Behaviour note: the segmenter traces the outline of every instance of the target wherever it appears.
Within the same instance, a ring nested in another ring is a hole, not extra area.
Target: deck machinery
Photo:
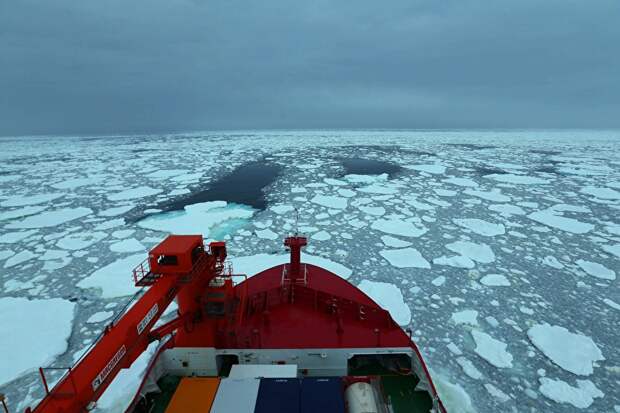
[[[445,412],[426,366],[409,333],[396,324],[389,313],[356,287],[337,275],[321,267],[301,262],[301,248],[307,244],[306,238],[297,235],[286,238],[284,244],[290,251],[290,262],[275,266],[250,277],[233,275],[224,242],[211,242],[206,249],[201,235],[171,235],[150,251],[147,259],[133,270],[133,282],[144,289],[131,305],[108,325],[97,342],[73,367],[69,368],[53,388],[48,387],[44,369],[40,369],[46,394],[38,405],[25,413],[73,413],[97,410],[97,402],[120,371],[128,368],[154,342],[158,343],[126,412],[208,412],[233,413],[278,411],[295,413],[356,412]],[[155,325],[174,299],[179,306],[173,320]]]

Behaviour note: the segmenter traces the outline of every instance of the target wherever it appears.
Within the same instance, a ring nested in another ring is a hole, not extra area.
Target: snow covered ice
[[[146,252],[170,233],[194,233],[226,241],[235,272],[251,275],[289,260],[281,239],[297,230],[310,238],[301,260],[328,269],[360,288],[386,308],[397,322],[410,329],[450,411],[613,411],[620,403],[618,392],[620,301],[620,143],[618,133],[579,131],[476,132],[460,131],[251,132],[128,137],[0,138],[0,307],[0,322],[16,332],[23,312],[34,324],[16,344],[0,339],[0,354],[12,354],[13,363],[0,365],[0,389],[13,407],[26,398],[37,399],[44,393],[35,369],[40,365],[69,366],[138,290],[131,282],[131,269],[146,258]],[[277,165],[282,171],[261,191],[268,205],[263,209],[226,199],[182,201],[203,191],[235,169],[254,162]],[[115,406],[127,398],[126,387],[135,384],[145,364],[141,358],[101,406]],[[351,158],[388,162],[398,171],[348,172],[342,161]]]

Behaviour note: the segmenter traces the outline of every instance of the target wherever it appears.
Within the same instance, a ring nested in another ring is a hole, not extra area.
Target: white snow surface
[[[147,258],[147,253],[140,253],[119,259],[95,271],[88,276],[77,283],[77,286],[81,288],[95,288],[101,292],[101,297],[106,299],[131,295],[138,291],[138,288],[134,286],[131,275],[131,271],[139,264]]]
[[[426,227],[409,222],[396,219],[378,219],[372,223],[371,228],[389,234],[407,237],[419,237],[429,231]]]
[[[380,251],[381,256],[387,260],[393,266],[399,268],[409,268],[413,267],[418,268],[430,269],[431,265],[422,255],[417,249],[411,247],[402,249],[384,250]]]
[[[481,243],[480,244],[468,241],[459,241],[445,245],[446,248],[451,251],[462,255],[474,261],[481,263],[490,263],[495,261],[495,256],[491,248],[487,244]]]
[[[539,391],[546,397],[558,403],[568,403],[579,409],[583,409],[587,408],[594,402],[594,398],[604,397],[604,393],[599,390],[590,380],[577,380],[577,386],[573,387],[564,381],[560,380],[555,380],[545,377],[539,378],[540,384]]]
[[[599,263],[579,259],[576,262],[577,265],[588,274],[594,277],[607,280],[612,280],[612,281],[616,279],[616,274],[614,270],[610,269]]]
[[[494,366],[500,368],[512,368],[512,362],[513,358],[511,354],[506,351],[507,344],[492,337],[486,333],[476,330],[472,330],[471,333],[476,345],[474,351],[481,357]]]
[[[564,327],[552,325],[546,323],[533,325],[527,332],[528,337],[535,346],[552,361],[562,368],[572,373],[579,375],[589,375],[593,373],[593,364],[597,361],[605,359],[601,351],[591,338],[577,333],[572,333]]]
[[[9,223],[5,228],[20,229],[43,228],[57,226],[89,215],[93,212],[90,208],[82,207],[75,208],[67,208],[45,212],[27,217],[20,221]]]
[[[594,225],[580,221],[575,219],[554,214],[548,211],[539,211],[529,214],[527,217],[535,221],[553,228],[556,228],[568,232],[576,234],[584,234],[594,229]]]
[[[142,186],[134,188],[129,189],[119,192],[110,194],[106,197],[112,201],[118,201],[134,199],[142,198],[158,194],[164,191],[161,189],[157,189],[147,186]]]
[[[74,315],[75,303],[58,298],[29,300],[25,298],[3,297],[0,300],[0,324],[5,331],[0,342],[0,352],[2,359],[0,366],[0,385],[14,379],[27,372],[42,366],[47,366],[54,361],[55,357],[67,351],[67,342],[71,334]]]
[[[411,310],[405,302],[401,290],[394,284],[383,282],[378,282],[367,280],[363,280],[357,287],[361,290],[377,303],[380,306],[389,312],[395,322],[402,326],[408,325],[411,320]]]

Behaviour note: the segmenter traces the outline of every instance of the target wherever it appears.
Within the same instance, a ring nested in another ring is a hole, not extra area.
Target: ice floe
[[[0,212],[0,221],[14,219],[36,214],[48,208],[45,206],[26,206],[18,209],[7,210],[9,211]]]
[[[17,253],[6,260],[4,264],[4,268],[8,268],[16,266],[23,263],[36,257],[37,255],[28,250],[24,250]]]
[[[113,207],[103,210],[98,213],[98,215],[102,216],[107,217],[117,216],[125,213],[128,212],[134,208],[135,208],[135,205],[125,205],[123,206]]]
[[[0,366],[0,385],[12,380],[27,372],[42,366],[46,366],[53,362],[55,357],[65,352],[67,348],[67,342],[71,334],[74,315],[75,303],[58,298],[29,300],[24,298],[2,297],[0,301],[0,324],[6,332],[0,341],[0,352],[3,356]]]
[[[586,186],[580,190],[581,193],[588,194],[600,199],[616,200],[620,199],[620,192],[609,188],[590,186]]]
[[[455,185],[463,187],[469,187],[471,188],[478,187],[478,183],[468,178],[467,178],[451,177],[453,178],[444,179],[443,182],[449,183]]]
[[[200,203],[185,206],[184,211],[176,211],[157,214],[149,216],[138,222],[139,227],[165,232],[181,234],[193,234],[198,233],[202,234],[206,237],[211,237],[216,238],[223,235],[228,232],[226,224],[230,224],[231,230],[241,227],[247,220],[253,216],[254,212],[252,208],[246,206],[234,204],[228,204],[224,201],[214,201],[210,202]],[[218,227],[223,227],[223,231],[217,231]]]
[[[458,255],[456,256],[450,256],[452,257],[443,256],[433,259],[433,264],[439,265],[450,266],[458,268],[463,268],[470,269],[475,267],[475,263],[470,259],[464,256]]]
[[[16,196],[0,202],[0,206],[5,207],[17,207],[47,203],[64,196],[64,193],[51,193],[49,194],[43,194],[28,196]]]
[[[121,253],[125,253],[141,251],[146,251],[146,249],[142,243],[134,238],[130,238],[111,244],[109,247],[111,251]]]
[[[508,202],[512,199],[508,196],[503,194],[502,195],[500,190],[486,191],[482,191],[470,189],[464,190],[464,194],[470,195],[494,202]]]
[[[483,176],[486,178],[491,179],[499,182],[515,184],[526,185],[547,184],[551,182],[547,179],[546,179],[524,175],[508,174],[491,174]]]
[[[148,257],[144,252],[119,259],[97,270],[77,283],[77,286],[81,288],[94,288],[100,291],[102,298],[113,298],[126,296],[134,294],[139,289],[132,283],[131,271],[139,264]]]
[[[106,233],[98,231],[91,231],[93,232],[88,232],[73,234],[64,237],[57,241],[56,246],[63,249],[72,250],[79,250],[84,249],[104,239],[107,235]]]
[[[423,172],[425,172],[433,174],[441,174],[445,173],[446,169],[444,165],[437,163],[433,164],[429,164],[409,165],[404,165],[405,168]]]
[[[613,300],[606,298],[605,297],[602,301],[610,307],[620,311],[620,304],[613,301]]]
[[[156,189],[151,187],[145,186],[142,186],[134,188],[129,189],[119,192],[110,194],[106,197],[112,201],[128,200],[142,198],[155,195],[164,191],[161,189]]]
[[[427,232],[429,230],[422,225],[417,225],[413,223],[396,219],[378,219],[372,223],[371,228],[385,233],[407,237],[419,237]]]
[[[98,323],[106,320],[113,316],[115,314],[111,311],[102,311],[94,314],[89,317],[86,321],[86,323]]]
[[[577,380],[577,387],[571,386],[563,380],[555,380],[545,377],[539,378],[540,384],[539,391],[546,397],[558,403],[568,403],[580,409],[584,409],[589,407],[594,402],[594,398],[604,397],[604,393],[599,390],[590,380]]]
[[[430,269],[431,265],[422,255],[417,249],[411,247],[407,248],[390,250],[384,250],[380,251],[381,256],[387,260],[393,266],[399,268],[412,268],[410,267]]]
[[[572,333],[565,328],[560,326],[556,326],[545,323],[532,326],[527,332],[528,337],[535,346],[552,361],[562,368],[572,373],[579,375],[590,375],[593,371],[593,364],[597,361],[605,359],[601,351],[591,338],[577,333]]]
[[[529,214],[527,217],[535,221],[553,228],[560,229],[564,231],[576,234],[584,234],[594,229],[594,225],[580,221],[575,219],[553,214],[553,213],[546,211],[538,211]]]
[[[453,219],[452,221],[456,224],[469,230],[480,235],[487,236],[491,236],[502,235],[505,233],[505,228],[503,224],[498,224],[489,222],[481,219],[473,218],[467,218],[463,219]]]
[[[5,233],[0,236],[0,243],[5,244],[11,244],[16,243],[25,239],[38,232],[35,230],[31,230],[29,231],[20,231]]]
[[[310,201],[314,203],[328,208],[341,209],[346,209],[348,202],[346,198],[334,196],[322,195],[315,195]]]
[[[588,274],[597,278],[609,280],[616,280],[616,275],[614,271],[598,263],[580,259],[576,261],[577,265]]]
[[[497,212],[505,216],[516,215],[524,215],[527,213],[520,207],[515,205],[505,204],[491,204],[488,208],[493,211]]]
[[[500,274],[488,274],[486,275],[480,279],[480,283],[487,286],[510,286],[511,284],[509,280],[504,276]]]
[[[605,251],[619,258],[620,258],[620,244],[615,244],[613,245],[603,245],[602,248]]]
[[[445,247],[449,250],[464,256],[474,261],[481,263],[490,263],[495,261],[495,256],[491,248],[487,244],[481,243],[480,244],[467,241],[459,241],[445,245]]]
[[[486,333],[476,330],[472,330],[471,333],[476,345],[474,351],[481,357],[494,366],[500,368],[512,368],[512,362],[513,358],[511,354],[506,351],[507,344],[492,337]]]
[[[477,319],[478,315],[478,311],[474,310],[461,310],[463,311],[456,312],[452,314],[451,319],[455,324],[468,324],[472,326],[478,326],[478,322]]]
[[[384,244],[389,247],[398,248],[408,247],[409,246],[413,243],[406,241],[387,235],[383,235],[385,236],[381,236],[381,239]]]
[[[377,303],[381,307],[388,311],[396,323],[403,326],[408,324],[411,320],[411,312],[409,307],[404,301],[402,293],[398,287],[390,283],[363,280],[357,287],[361,290]]]
[[[57,226],[89,215],[93,212],[90,208],[82,207],[75,208],[67,208],[45,212],[27,217],[20,221],[9,223],[5,228],[20,229],[41,228]]]

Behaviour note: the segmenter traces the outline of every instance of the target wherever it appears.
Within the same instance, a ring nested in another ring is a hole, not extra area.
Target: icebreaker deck
[[[284,245],[290,249],[290,262],[272,267],[257,274],[235,275],[226,260],[226,244],[212,241],[206,249],[201,235],[172,235],[150,251],[148,259],[133,270],[134,283],[146,289],[133,305],[111,323],[90,351],[70,369],[52,389],[46,389],[46,397],[30,412],[61,413],[80,412],[94,409],[97,401],[121,369],[130,368],[134,360],[152,343],[158,343],[133,399],[124,411],[137,413],[214,412],[218,413],[269,412],[313,413],[334,412],[445,412],[422,357],[409,335],[392,318],[389,313],[360,290],[336,274],[318,266],[302,263],[300,251],[307,239],[297,235],[286,238]],[[179,304],[176,317],[160,326],[154,325],[173,299]]]

